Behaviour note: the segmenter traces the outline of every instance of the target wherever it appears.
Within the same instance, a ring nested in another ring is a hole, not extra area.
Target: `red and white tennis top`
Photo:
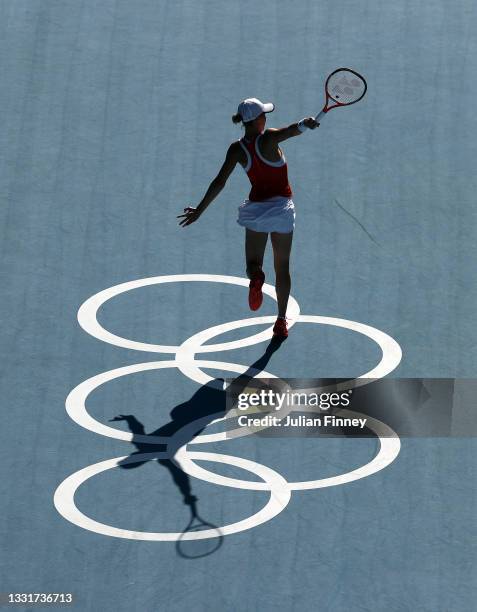
[[[291,197],[292,191],[288,180],[287,163],[284,155],[282,152],[282,159],[277,162],[272,162],[264,159],[259,150],[258,144],[262,135],[261,133],[251,141],[246,140],[243,137],[239,142],[246,154],[247,158],[247,164],[245,170],[252,186],[249,196],[249,201],[262,201],[276,196]]]

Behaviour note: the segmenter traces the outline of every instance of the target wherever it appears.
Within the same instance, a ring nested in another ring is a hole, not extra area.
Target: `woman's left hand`
[[[197,221],[201,214],[196,208],[190,207],[186,207],[184,210],[184,214],[176,216],[183,219],[178,223],[183,227],[189,225],[194,222]]]

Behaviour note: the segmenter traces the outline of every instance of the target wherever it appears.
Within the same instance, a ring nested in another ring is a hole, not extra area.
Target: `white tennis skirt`
[[[293,231],[295,226],[295,205],[290,197],[276,196],[263,201],[255,201],[245,200],[238,208],[238,216],[237,223],[242,226],[257,232],[268,232],[289,233]]]

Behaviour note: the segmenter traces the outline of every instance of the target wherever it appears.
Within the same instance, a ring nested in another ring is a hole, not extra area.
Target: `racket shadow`
[[[199,514],[197,510],[197,498],[193,495],[188,502],[184,502],[190,507],[191,515],[189,523],[176,542],[176,548],[177,554],[183,558],[192,559],[204,557],[214,553],[222,546],[225,537],[219,527],[203,519]],[[201,538],[201,533],[207,536]]]
[[[135,469],[150,461],[155,461],[169,472],[182,497],[184,503],[190,509],[190,520],[176,542],[176,551],[182,558],[200,558],[213,553],[221,547],[224,537],[219,527],[202,517],[198,510],[198,499],[192,492],[190,478],[187,473],[183,471],[174,457],[178,450],[198,435],[213,421],[226,415],[226,395],[223,378],[216,378],[199,388],[190,399],[174,407],[170,413],[171,420],[147,435],[144,426],[133,414],[120,414],[109,421],[125,421],[133,436],[131,442],[137,449],[117,465],[122,469]],[[282,340],[273,337],[262,356],[249,366],[246,372],[234,379],[231,384],[235,393],[239,393],[241,388],[245,389],[258,373],[264,370],[274,352],[281,346]],[[145,453],[151,454],[151,459],[134,462],[134,457]],[[197,427],[193,427],[196,422],[201,424]]]

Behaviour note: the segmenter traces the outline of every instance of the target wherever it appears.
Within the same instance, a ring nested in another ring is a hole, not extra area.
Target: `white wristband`
[[[307,129],[308,129],[304,122],[306,120],[304,119],[303,119],[298,122],[297,126],[300,132],[302,133]]]

